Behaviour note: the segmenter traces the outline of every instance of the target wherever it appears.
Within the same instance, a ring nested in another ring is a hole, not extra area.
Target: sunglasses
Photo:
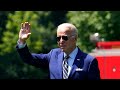
[[[66,41],[68,40],[68,36],[59,36],[58,38],[57,36],[57,41],[60,41],[61,38]]]

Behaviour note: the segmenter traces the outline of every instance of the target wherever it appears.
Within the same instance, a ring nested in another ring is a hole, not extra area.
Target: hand
[[[26,41],[29,37],[31,33],[30,32],[30,24],[27,22],[23,23],[21,23],[21,28],[19,34],[19,42],[21,43],[25,43]]]

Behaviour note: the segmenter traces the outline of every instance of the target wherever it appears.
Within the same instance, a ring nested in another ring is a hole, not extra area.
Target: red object
[[[96,46],[99,48],[104,49],[116,48],[120,48],[120,41],[110,41],[106,42],[102,41],[104,42],[97,42]]]
[[[120,41],[110,41],[108,42],[97,42],[96,47],[97,45],[97,48],[93,50],[90,54],[97,58],[100,71],[101,80],[102,79],[120,79]]]
[[[100,70],[100,73],[101,79],[120,79],[120,56],[108,56],[102,57],[104,56],[100,57],[98,56],[95,58],[97,58]]]

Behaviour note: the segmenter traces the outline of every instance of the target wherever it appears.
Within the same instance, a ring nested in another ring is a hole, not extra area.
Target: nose
[[[64,40],[61,36],[60,41],[61,42],[65,41]]]

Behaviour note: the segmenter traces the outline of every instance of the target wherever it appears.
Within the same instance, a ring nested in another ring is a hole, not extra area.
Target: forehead
[[[71,30],[69,27],[61,27],[57,29],[57,34],[71,34],[72,31]]]

